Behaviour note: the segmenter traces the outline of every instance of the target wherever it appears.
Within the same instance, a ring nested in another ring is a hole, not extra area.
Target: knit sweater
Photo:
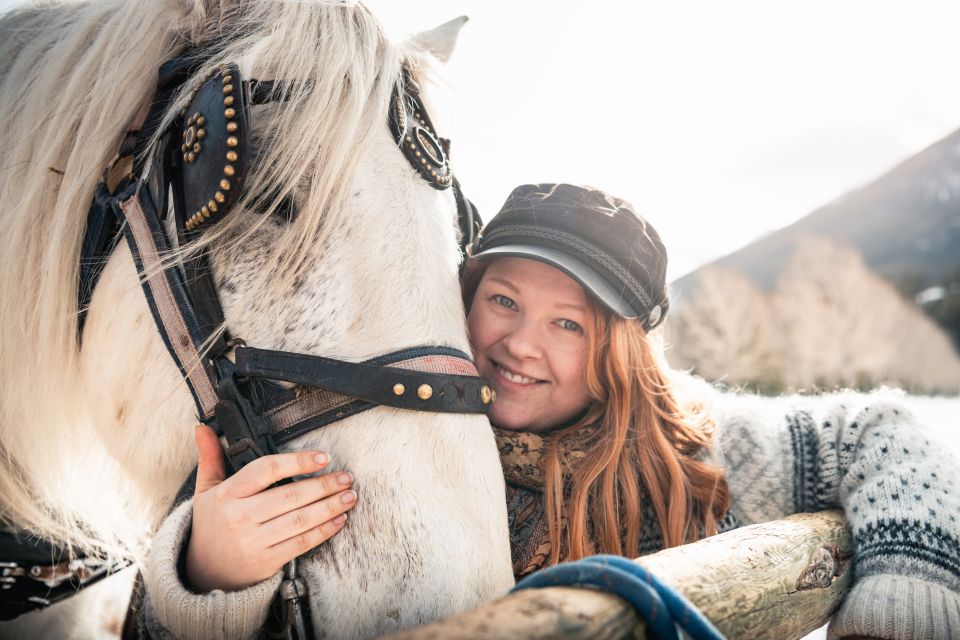
[[[848,393],[812,398],[769,399],[718,393],[710,401],[709,412],[716,426],[712,456],[723,469],[734,500],[723,528],[778,519],[793,513],[842,507],[852,532],[854,555],[854,585],[830,623],[829,638],[861,636],[901,640],[913,638],[940,639],[960,638],[960,463],[932,442],[903,405],[897,393],[882,391],[867,395]],[[268,611],[270,599],[280,582],[280,574],[241,591],[196,594],[184,585],[177,567],[191,522],[191,501],[184,502],[171,513],[155,536],[145,574],[145,598],[138,612],[137,625],[141,634],[152,638],[254,638]],[[650,517],[640,547],[651,552],[662,547],[656,527]],[[509,513],[511,525],[517,524],[517,504]]]

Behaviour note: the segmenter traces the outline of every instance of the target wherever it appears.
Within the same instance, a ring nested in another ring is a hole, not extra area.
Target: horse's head
[[[1,140],[12,162],[25,166],[18,174],[4,169],[4,193],[18,193],[3,247],[4,363],[15,362],[26,381],[47,374],[47,392],[64,399],[62,407],[48,406],[28,384],[8,384],[3,399],[5,452],[18,463],[0,470],[4,494],[16,494],[11,512],[38,530],[96,548],[106,538],[130,541],[120,516],[105,526],[91,510],[104,486],[58,492],[69,480],[35,492],[52,458],[68,458],[82,475],[85,465],[99,464],[89,482],[110,478],[113,463],[122,468],[122,487],[131,494],[115,503],[155,523],[196,458],[190,438],[198,410],[152,319],[161,302],[145,299],[139,285],[152,268],[139,271],[122,241],[104,266],[86,314],[80,351],[76,341],[76,279],[89,197],[136,115],[156,102],[157,68],[172,57],[184,63],[152,137],[138,150],[130,186],[149,185],[157,203],[172,196],[166,218],[168,240],[179,245],[163,262],[178,267],[205,252],[229,333],[253,346],[357,361],[423,344],[469,351],[459,290],[458,210],[454,193],[440,164],[434,177],[417,152],[440,158],[449,150],[434,139],[407,153],[403,144],[420,117],[404,109],[435,63],[450,54],[460,21],[395,47],[364,6],[350,2],[172,1],[165,3],[108,3],[33,10],[14,16],[1,52],[35,54],[32,73],[17,60],[0,68],[18,137]],[[494,441],[484,418],[379,408],[288,442],[291,447],[322,447],[355,474],[361,498],[347,528],[328,546],[344,573],[316,564],[310,576],[325,603],[320,616],[341,609],[342,632],[371,633],[436,617],[499,594],[510,581],[502,481]],[[223,119],[244,130],[217,158],[210,151],[238,131],[204,129],[191,105],[210,82],[219,83]],[[155,185],[158,165],[186,177],[185,165],[204,166],[214,179],[187,190]],[[245,118],[236,116],[237,79],[260,81],[270,99],[248,101]],[[30,451],[30,441],[6,425],[29,422],[57,443],[43,457]],[[111,456],[70,457],[78,443],[91,441],[90,431],[97,431]],[[37,123],[67,112],[74,136],[66,141]],[[164,156],[174,129],[180,161]],[[56,263],[46,245],[53,238],[63,244]],[[29,286],[10,272],[43,274]],[[495,548],[494,569],[482,556]],[[7,349],[15,336],[29,346]],[[69,529],[76,521],[90,524],[78,532]],[[381,585],[365,596],[361,584]],[[182,367],[201,367],[202,355]],[[58,94],[58,77],[71,80]],[[195,199],[206,184],[215,191]],[[13,327],[29,327],[21,337]]]
[[[430,117],[409,105],[407,93],[427,80],[422,74],[435,58],[448,56],[459,22],[420,36],[404,47],[392,47],[363,6],[297,4],[264,6],[264,15],[243,14],[217,28],[218,38],[181,99],[175,100],[168,117],[192,118],[192,107],[181,110],[202,80],[226,87],[224,65],[236,64],[239,76],[274,82],[270,103],[249,106],[250,150],[242,192],[229,213],[205,231],[207,213],[188,210],[202,234],[195,246],[208,249],[229,332],[255,347],[359,360],[422,345],[439,345],[469,352],[459,291],[458,214],[447,166],[435,162],[446,150],[426,126]],[[318,562],[306,567],[323,606],[316,614],[335,635],[364,635],[428,620],[499,592],[510,580],[503,526],[502,491],[493,441],[482,417],[378,409],[328,426],[293,441],[289,446],[330,450],[335,465],[353,470],[362,498],[346,531],[325,547]],[[484,560],[450,573],[449,562],[464,560],[448,543],[451,538],[465,549],[497,548],[500,552],[491,573]],[[405,575],[402,595],[382,572],[390,566],[392,575]],[[384,618],[379,607],[398,612],[398,619]]]

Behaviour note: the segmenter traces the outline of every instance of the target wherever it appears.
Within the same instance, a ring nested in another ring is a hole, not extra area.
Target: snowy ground
[[[960,455],[960,398],[954,397],[921,397],[914,396],[908,397],[907,402],[914,412],[920,422],[930,427],[936,437],[940,440],[949,448]]]

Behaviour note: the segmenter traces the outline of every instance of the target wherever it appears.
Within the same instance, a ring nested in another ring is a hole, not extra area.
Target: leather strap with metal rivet
[[[317,356],[250,348],[237,348],[236,353],[236,375],[284,381],[312,387],[317,387],[376,404],[404,409],[448,413],[487,413],[494,397],[489,385],[476,375],[460,375],[412,370],[396,366],[368,363],[354,363]],[[469,363],[467,356],[459,358]],[[471,362],[468,366],[475,371]]]

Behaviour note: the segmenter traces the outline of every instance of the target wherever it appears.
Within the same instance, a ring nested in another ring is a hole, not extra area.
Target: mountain
[[[857,249],[870,269],[896,286],[907,297],[913,299],[921,290],[926,312],[949,333],[960,350],[960,134],[958,130],[901,163],[869,184],[854,190],[818,209],[792,225],[771,233],[675,281],[672,286],[686,297],[695,291],[701,270],[710,267],[731,269],[744,275],[762,290],[772,291],[803,237],[818,236]]]
[[[944,283],[960,265],[960,129],[906,160],[874,181],[839,198],[789,226],[771,233],[744,247],[707,265],[733,269],[744,274],[763,290],[772,290],[801,237],[808,235],[821,236],[858,249],[869,267],[878,274],[898,284],[906,278],[914,280],[914,288],[924,288]],[[699,269],[677,280],[673,286],[686,289],[696,281]]]

